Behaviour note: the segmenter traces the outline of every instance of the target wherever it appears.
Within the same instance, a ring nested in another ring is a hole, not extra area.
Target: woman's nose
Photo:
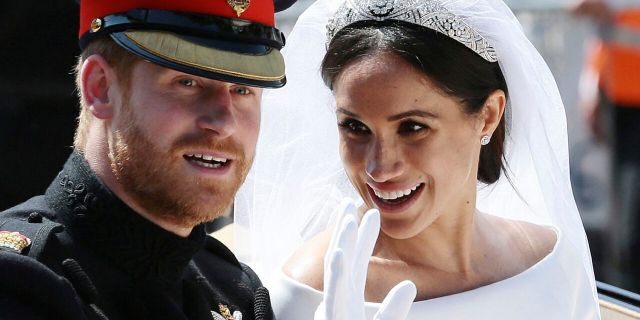
[[[383,182],[391,180],[401,175],[403,171],[404,163],[399,147],[392,141],[376,141],[372,146],[366,164],[366,173],[371,179],[377,182]]]

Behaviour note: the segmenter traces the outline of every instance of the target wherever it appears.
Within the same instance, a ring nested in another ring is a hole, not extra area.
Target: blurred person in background
[[[589,19],[598,26],[598,38],[590,45],[580,84],[580,104],[595,139],[608,144],[611,151],[612,200],[609,216],[609,222],[602,268],[603,280],[632,291],[640,290],[640,214],[640,143],[640,64],[640,2],[636,0],[579,0],[572,8],[572,12],[577,16]]]

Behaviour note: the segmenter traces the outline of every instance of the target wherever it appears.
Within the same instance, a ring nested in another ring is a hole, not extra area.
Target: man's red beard
[[[135,115],[126,104],[123,108],[123,129],[115,131],[110,154],[112,172],[128,196],[149,215],[181,227],[192,227],[220,216],[232,203],[234,197],[247,175],[253,156],[247,161],[241,147],[232,141],[218,141],[214,136],[203,133],[199,135],[183,136],[164,152],[158,149],[144,133],[136,123]],[[214,150],[233,156],[232,179],[216,181],[186,173],[183,155],[190,150]]]

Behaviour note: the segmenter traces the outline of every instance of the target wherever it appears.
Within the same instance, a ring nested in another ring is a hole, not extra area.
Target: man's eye
[[[195,80],[191,79],[180,79],[179,82],[181,85],[189,87],[195,87],[197,84]]]
[[[251,91],[246,87],[235,87],[232,89],[234,93],[241,95],[247,95],[251,93]]]
[[[344,130],[345,130],[350,133],[355,134],[365,134],[369,132],[369,130],[366,125],[365,126],[362,122],[352,119],[348,119],[339,123],[339,127]]]

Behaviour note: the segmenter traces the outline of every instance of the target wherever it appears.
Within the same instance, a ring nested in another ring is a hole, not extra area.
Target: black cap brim
[[[247,50],[241,53],[236,50],[223,50],[220,45],[212,44],[210,39],[193,37],[184,37],[172,32],[151,30],[129,30],[111,33],[111,37],[120,45],[131,52],[141,57],[157,64],[183,72],[217,80],[259,87],[274,88],[282,87],[286,82],[284,60],[279,50],[265,46],[263,50]]]

